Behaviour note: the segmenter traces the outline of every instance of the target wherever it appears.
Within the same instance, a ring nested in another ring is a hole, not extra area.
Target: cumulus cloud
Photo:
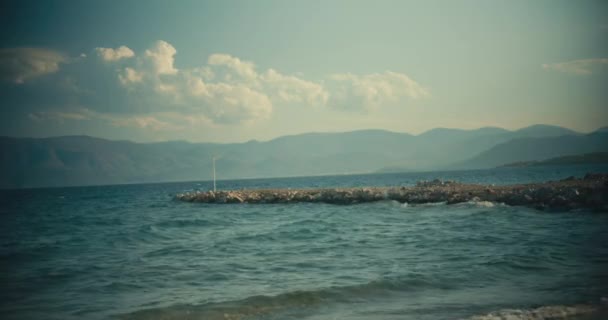
[[[67,59],[64,55],[54,50],[38,48],[8,48],[4,49],[0,49],[0,79],[18,84],[22,84],[32,79],[48,74],[54,73],[58,71],[61,63],[65,63]]]
[[[124,85],[126,85],[130,83],[134,83],[141,82],[143,79],[143,73],[139,72],[132,68],[128,67],[126,67],[121,74],[118,75],[119,79],[120,82]]]
[[[267,119],[272,111],[272,104],[269,98],[264,94],[241,84],[236,86],[224,83],[214,83],[207,86],[210,92],[210,96],[206,98],[209,119],[210,118],[218,123],[223,123],[227,124],[251,121],[257,119]]]
[[[69,105],[84,105],[89,109],[75,110],[61,110],[51,113],[31,113],[30,118],[37,121],[72,121],[91,120],[102,121],[113,126],[131,127],[146,130],[179,130],[180,126],[206,125],[215,124],[221,125],[246,124],[270,118],[276,108],[300,108],[321,107],[344,109],[377,110],[387,105],[402,103],[404,99],[418,99],[429,95],[429,91],[405,74],[388,71],[383,73],[360,75],[348,73],[325,76],[315,81],[307,79],[301,74],[285,74],[271,68],[259,71],[254,63],[226,54],[219,53],[210,55],[206,64],[187,68],[177,68],[174,63],[177,50],[168,42],[158,41],[138,55],[126,46],[115,48],[96,48],[97,55],[105,61],[121,61],[121,67],[117,69],[115,65],[95,63],[83,58],[77,61],[90,72],[80,72],[64,75],[74,80],[70,82],[83,90],[72,90]],[[56,71],[62,60],[58,58],[43,60],[55,61],[54,67],[29,69]],[[29,76],[21,76],[21,83]],[[12,81],[17,82],[17,76],[12,76]]]
[[[608,58],[599,58],[597,59],[587,59],[575,60],[557,63],[547,64],[543,64],[542,68],[546,70],[552,70],[560,72],[569,73],[579,75],[588,75],[608,66]]]
[[[387,72],[365,75],[357,75],[349,73],[332,75],[331,79],[336,83],[337,87],[332,98],[332,103],[340,107],[357,109],[362,108],[368,110],[376,109],[386,104],[396,103],[405,97],[413,99],[418,99],[429,95],[428,90],[406,75],[401,73],[386,71]]]
[[[193,76],[189,76],[187,77],[186,78],[187,88],[186,90],[192,95],[196,97],[207,97],[211,95],[207,86],[202,77]]]
[[[99,47],[95,48],[95,51],[100,58],[105,61],[110,62],[117,61],[122,59],[131,58],[135,56],[134,52],[126,46],[121,46],[115,49]]]
[[[178,51],[170,44],[164,41],[160,40],[155,43],[153,47],[145,51],[145,56],[151,63],[153,72],[157,75],[166,74],[175,74],[179,71],[174,68],[174,56]]]
[[[134,127],[142,129],[147,129],[155,131],[165,130],[173,128],[174,126],[168,122],[160,120],[153,116],[134,116],[130,117],[116,117],[106,118],[110,123],[111,125],[119,127]]]
[[[172,111],[201,116],[215,123],[224,124],[245,123],[270,117],[275,106],[287,107],[296,106],[333,107],[370,110],[381,108],[384,104],[398,103],[402,98],[417,99],[430,95],[428,90],[406,75],[389,71],[382,73],[363,75],[357,75],[348,73],[329,76],[326,80],[334,86],[324,86],[325,81],[317,82],[303,79],[299,76],[283,74],[272,68],[258,74],[255,63],[226,54],[217,53],[209,56],[205,65],[187,69],[179,69],[174,66],[174,58],[177,51],[172,45],[164,41],[158,41],[138,59],[136,66],[123,69],[119,75],[120,84],[134,90],[139,90],[138,95],[156,101]]]
[[[273,98],[287,102],[315,102],[315,99],[324,103],[328,94],[319,85],[293,77],[284,76],[271,69],[262,78],[255,70],[255,64],[224,54],[212,54],[208,60],[208,65],[190,69],[178,69],[173,66],[175,50],[171,45],[163,41],[159,41],[150,49],[146,51],[137,68],[125,68],[119,76],[120,83],[134,90],[141,90],[146,92],[139,92],[139,96],[159,95],[158,101],[162,101],[173,111],[181,110],[185,113],[202,115],[213,122],[220,124],[246,123],[267,118],[271,115],[273,108]],[[143,83],[136,87],[132,87],[136,83]],[[169,76],[159,77],[160,74]],[[304,93],[303,97],[296,96]],[[285,83],[281,84],[282,79]]]
[[[305,103],[314,106],[322,106],[326,104],[329,96],[329,94],[323,86],[314,82],[304,80],[294,76],[289,76],[283,75],[272,69],[270,69],[262,75],[261,79],[270,87],[270,91],[273,92],[276,99],[286,103]]]
[[[162,108],[187,115],[193,115],[202,116],[218,124],[226,124],[245,123],[268,118],[272,111],[272,102],[266,94],[257,88],[251,87],[244,82],[229,83],[225,82],[208,82],[200,72],[189,70],[178,70],[169,77],[157,77],[157,68],[151,67],[146,70],[146,64],[142,64],[142,70],[126,69],[119,76],[122,85],[127,87],[141,97],[147,97],[151,100],[151,104],[156,103],[162,105]],[[140,84],[135,86],[135,82]]]
[[[224,66],[235,72],[239,76],[247,80],[255,80],[258,76],[255,70],[255,65],[252,63],[247,61],[243,61],[238,58],[225,54],[212,54],[208,59],[208,64],[212,66]]]

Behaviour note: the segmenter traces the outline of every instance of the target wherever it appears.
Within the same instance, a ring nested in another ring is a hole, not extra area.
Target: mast
[[[216,192],[216,173],[215,164],[216,158],[214,155],[213,160],[213,191]]]

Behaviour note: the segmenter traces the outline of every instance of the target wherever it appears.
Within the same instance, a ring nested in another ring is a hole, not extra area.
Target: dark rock
[[[584,177],[583,179],[588,180],[605,180],[608,178],[608,174],[596,173],[587,173]]]
[[[322,202],[342,205],[378,201],[387,199],[410,203],[443,202],[450,204],[471,201],[486,201],[503,202],[510,205],[522,205],[542,209],[554,209],[589,208],[595,210],[605,210],[608,206],[608,174],[587,174],[584,179],[577,179],[569,177],[560,181],[507,186],[487,186],[462,184],[452,181],[444,181],[437,179],[430,181],[419,181],[415,187],[389,187],[322,189],[247,190],[192,192],[177,194],[174,199],[190,202],[217,203],[281,203],[304,202]]]

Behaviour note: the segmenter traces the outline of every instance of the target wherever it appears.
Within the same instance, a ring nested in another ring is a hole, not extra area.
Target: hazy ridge
[[[561,156],[603,151],[608,151],[608,132],[602,129],[590,134],[583,134],[557,126],[537,125],[514,131],[490,127],[471,130],[437,128],[417,135],[379,130],[365,130],[341,133],[312,133],[281,137],[265,142],[251,141],[244,143],[221,144],[174,141],[155,143],[137,143],[126,141],[114,141],[85,136],[73,136],[49,138],[0,138],[0,172],[1,188],[109,184],[166,181],[207,180],[212,177],[212,157],[217,156],[217,175],[221,179],[360,173],[418,170],[488,168],[518,161],[535,161]]]

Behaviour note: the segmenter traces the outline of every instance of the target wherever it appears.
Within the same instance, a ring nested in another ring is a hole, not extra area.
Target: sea
[[[417,205],[388,201],[350,205],[311,204],[215,204],[187,203],[174,200],[175,193],[212,188],[212,181],[8,190],[0,190],[0,319],[162,319],[167,320],[196,319],[262,320],[273,319],[351,319],[390,320],[462,319],[483,320],[506,319],[608,319],[608,212],[546,212],[488,202],[473,202],[451,205],[436,203]],[[488,170],[306,177],[271,179],[217,180],[217,189],[353,187],[360,186],[412,186],[418,181],[438,179],[497,185],[557,180],[572,176],[581,177],[588,172],[608,172],[608,165],[502,168]]]

